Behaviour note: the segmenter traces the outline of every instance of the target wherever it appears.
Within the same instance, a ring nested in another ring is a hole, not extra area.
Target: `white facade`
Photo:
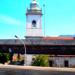
[[[33,14],[35,15],[27,15],[26,19],[27,17],[26,24],[26,29],[35,29],[32,25],[32,21],[35,20],[37,21],[36,25],[36,29],[41,29],[41,15],[37,15]]]
[[[31,4],[30,5],[30,9],[27,9],[26,18],[26,37],[42,37],[43,36],[42,33],[42,12],[37,3],[36,0],[35,1],[33,0]]]
[[[26,23],[27,21],[26,26],[26,36],[38,37],[42,37],[42,29],[41,24],[42,26],[41,21],[41,15],[27,15],[27,18]],[[36,22],[36,26],[34,27],[33,28],[32,21],[35,20]]]
[[[28,66],[30,66],[32,62],[33,55],[28,55],[27,53],[27,57],[26,64]]]
[[[64,56],[55,56],[57,57],[53,56],[55,57],[49,57],[49,61],[53,61],[52,65],[54,66],[52,67],[75,67],[75,56],[66,56],[68,57]],[[67,63],[66,64],[66,62],[67,62]]]

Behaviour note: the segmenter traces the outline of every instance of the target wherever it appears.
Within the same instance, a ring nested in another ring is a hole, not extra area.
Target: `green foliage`
[[[3,54],[5,55],[6,59],[6,61],[9,61],[10,57],[10,54],[8,53]]]
[[[0,52],[0,63],[4,63],[3,64],[9,60],[9,54],[8,53],[4,53]]]
[[[4,54],[0,52],[0,57]]]
[[[49,66],[48,55],[37,55],[36,57],[35,55],[35,60],[33,61],[32,66],[44,66],[48,67]]]

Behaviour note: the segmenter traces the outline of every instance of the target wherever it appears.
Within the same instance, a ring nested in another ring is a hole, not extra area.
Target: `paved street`
[[[39,67],[25,66],[19,66],[5,65],[0,65],[0,75],[75,75],[75,69],[71,68],[67,69],[69,68],[55,68],[43,67]]]

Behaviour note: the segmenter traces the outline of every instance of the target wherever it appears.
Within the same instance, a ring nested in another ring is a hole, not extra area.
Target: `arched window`
[[[32,27],[36,27],[36,21],[34,19],[32,22]]]

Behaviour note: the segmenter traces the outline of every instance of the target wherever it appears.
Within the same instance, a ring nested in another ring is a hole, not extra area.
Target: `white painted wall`
[[[27,65],[27,66],[31,66],[33,55],[31,55],[27,54],[27,63],[26,61]]]
[[[26,35],[29,36],[37,36],[35,37],[39,36],[37,37],[42,36],[42,30],[40,29],[27,29]]]
[[[49,60],[53,60],[54,62],[54,66],[57,67],[64,67],[64,61],[67,60],[68,60],[69,63],[69,67],[75,67],[75,57],[50,57]]]
[[[27,15],[26,20],[27,18],[26,23],[26,29],[31,29],[32,27],[32,21],[35,20],[37,21],[37,28],[42,28],[41,25],[42,27],[41,20],[41,15]]]
[[[27,15],[26,20],[26,36],[33,36],[34,38],[34,36],[38,37],[39,36],[43,36],[42,33],[42,24],[41,20],[42,22],[41,17],[43,16],[39,15]],[[36,20],[36,28],[33,28],[32,25],[32,21],[35,20]]]
[[[71,67],[75,67],[75,57],[73,57],[69,59],[69,64]]]

